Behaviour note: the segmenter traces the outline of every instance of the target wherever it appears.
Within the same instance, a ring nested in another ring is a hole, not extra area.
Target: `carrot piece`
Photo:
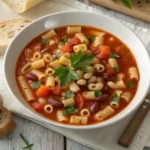
[[[72,45],[71,45],[67,43],[67,45],[66,43],[63,49],[63,52],[73,52],[73,48]]]
[[[50,93],[51,95],[51,89],[49,87],[42,85],[43,86],[39,86],[41,87],[37,89],[36,94],[38,97],[45,97],[49,95]]]
[[[73,46],[80,44],[82,43],[80,41],[76,36],[72,38],[69,43]]]
[[[84,99],[80,93],[77,93],[75,96],[75,105],[80,111],[84,106]]]

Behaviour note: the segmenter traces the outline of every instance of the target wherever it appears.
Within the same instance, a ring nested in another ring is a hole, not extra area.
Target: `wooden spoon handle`
[[[148,95],[147,97],[143,102],[135,114],[126,128],[121,136],[118,141],[118,145],[119,144],[125,147],[128,147],[132,141],[134,137],[142,122],[147,113],[150,108],[150,100]]]

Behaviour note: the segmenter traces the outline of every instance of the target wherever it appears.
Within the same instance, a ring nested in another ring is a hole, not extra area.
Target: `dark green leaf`
[[[63,115],[68,115],[78,113],[78,109],[76,108],[75,108],[74,104],[69,104],[65,110],[63,111]]]
[[[88,36],[89,40],[94,41],[95,40],[95,36],[89,36],[89,38]]]
[[[84,39],[83,44],[86,44],[86,41]]]
[[[64,42],[68,42],[68,36],[66,34],[63,38],[63,40]]]
[[[68,90],[65,94],[65,96],[64,96],[66,99],[74,97],[74,93],[69,91]]]
[[[111,54],[111,56],[109,57],[113,58],[117,58],[121,57],[117,54]]]
[[[32,88],[35,89],[39,88],[39,87],[43,84],[39,81],[35,81],[34,83],[33,81]]]
[[[119,72],[119,70],[118,66],[114,66],[113,69],[117,72]]]
[[[113,93],[112,100],[113,101],[119,103],[120,101],[120,99],[116,93],[114,95]]]
[[[42,44],[47,44],[48,42],[48,40],[43,38],[42,38],[40,42]]]
[[[132,80],[128,80],[128,87],[130,88],[134,88],[135,86]]]
[[[100,91],[95,91],[94,94],[97,98],[98,97],[102,95],[102,92]]]
[[[133,8],[131,7],[132,5],[132,0],[122,0],[125,6],[131,9]]]
[[[23,149],[31,149],[34,144],[29,144],[31,145],[28,145],[22,148]]]

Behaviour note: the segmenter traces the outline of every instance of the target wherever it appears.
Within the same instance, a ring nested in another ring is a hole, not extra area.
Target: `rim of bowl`
[[[143,43],[137,36],[133,31],[120,22],[114,19],[95,12],[90,12],[77,10],[73,10],[71,11],[65,11],[57,12],[50,14],[47,15],[39,18],[35,20],[28,25],[24,28],[14,37],[12,41],[7,48],[5,53],[3,63],[4,67],[3,69],[4,79],[7,87],[9,91],[13,97],[18,103],[19,104],[29,113],[33,115],[34,117],[38,119],[38,121],[44,121],[42,122],[47,123],[50,125],[55,125],[58,127],[62,127],[70,129],[79,129],[77,130],[86,129],[93,129],[105,127],[109,126],[123,119],[132,113],[142,102],[146,96],[146,95],[148,92],[150,85],[150,77],[147,85],[147,89],[144,93],[143,97],[140,102],[135,105],[132,109],[125,113],[121,116],[118,116],[118,118],[116,118],[116,120],[107,119],[109,120],[109,122],[105,122],[108,120],[99,123],[87,125],[70,125],[57,122],[49,119],[43,116],[43,117],[38,115],[31,111],[27,107],[22,104],[11,90],[7,81],[6,75],[5,64],[7,56],[8,53],[14,40],[15,40],[17,36],[29,26],[42,19],[49,17],[49,16],[58,15],[69,13],[83,13],[97,15],[103,18],[105,18],[120,25],[124,27],[136,37],[139,43],[140,43],[144,50],[147,55],[147,58],[146,58],[150,66],[150,58],[148,53]],[[129,104],[130,106],[130,103]]]

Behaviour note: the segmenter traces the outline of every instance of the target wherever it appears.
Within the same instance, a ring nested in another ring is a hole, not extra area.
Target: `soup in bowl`
[[[28,40],[24,45],[25,48],[18,50],[18,53],[15,57],[16,62],[13,68],[14,76],[16,85],[16,89],[22,99],[22,102],[38,117],[43,120],[57,125],[74,128],[81,128],[86,126],[90,128],[103,126],[114,122],[122,118],[134,109],[142,101],[147,91],[149,84],[149,78],[147,83],[141,74],[142,69],[147,69],[149,62],[147,54],[144,48],[144,56],[147,61],[144,64],[142,68],[138,63],[142,60],[138,60],[139,52],[134,51],[127,46],[117,34],[111,33],[101,26],[102,25],[93,26],[93,24],[79,24],[80,19],[78,21],[71,24],[61,24],[53,27],[50,25],[49,30],[41,32],[37,35],[31,36],[30,41]],[[22,36],[26,34],[25,30],[29,31],[32,29],[29,29],[32,25],[37,26],[42,29],[36,22],[40,22],[46,26],[48,26],[41,21],[47,20],[54,16],[58,17],[62,13],[58,13],[41,19],[34,22],[21,32]],[[79,12],[70,12],[70,14],[82,13],[86,16],[91,15],[101,17],[103,17],[96,14]],[[144,93],[140,93],[139,89],[141,88],[141,82],[145,83],[145,89]],[[128,31],[138,42],[141,47],[143,46],[133,33],[123,26]],[[9,53],[9,52],[12,47],[10,44],[5,59],[5,64]],[[140,96],[140,100],[137,100],[137,95]],[[66,11],[63,15],[69,15]],[[122,26],[114,21],[117,25]],[[17,36],[14,40],[17,40]]]

